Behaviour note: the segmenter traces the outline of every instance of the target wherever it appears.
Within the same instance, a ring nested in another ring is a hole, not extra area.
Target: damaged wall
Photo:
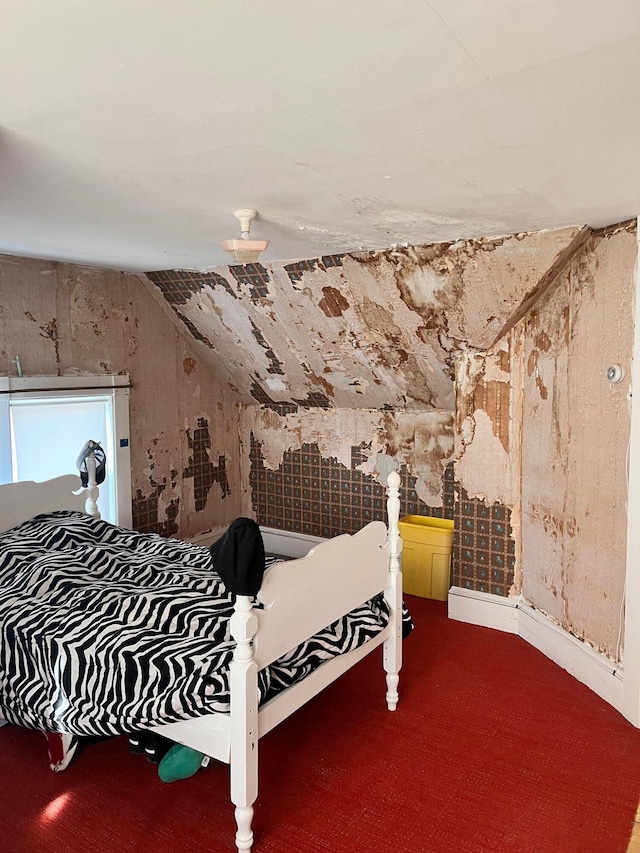
[[[626,567],[627,498],[627,458],[630,433],[630,372],[633,348],[634,267],[637,254],[635,222],[594,234],[545,298],[533,310],[524,323],[523,359],[522,502],[523,594],[527,600],[556,619],[563,627],[613,659],[620,660],[623,631],[623,601]],[[618,362],[626,371],[622,382],[614,385],[607,380],[607,368]]]
[[[307,490],[294,483],[305,526],[313,519],[313,532],[353,530],[362,518],[358,506],[338,502],[341,512],[331,512],[336,495],[322,490],[323,463],[340,465],[333,473],[346,489],[376,488],[376,468],[384,474],[391,464],[399,464],[403,481],[403,512],[454,514],[453,415],[455,408],[455,379],[462,356],[471,358],[517,322],[528,305],[547,287],[555,272],[586,238],[589,229],[567,229],[318,258],[295,262],[221,268],[215,272],[173,271],[149,273],[144,282],[181,328],[189,332],[203,359],[249,404],[242,414],[243,482],[248,485],[247,503],[266,524],[271,503],[292,486],[291,469],[306,468]],[[490,529],[499,536],[486,540],[484,506],[478,507],[477,543],[456,555],[480,567],[468,572],[468,583],[479,589],[507,594],[512,584],[514,556],[510,535],[513,494],[506,494],[500,507],[493,507]],[[487,378],[487,392],[509,401],[508,369],[496,362],[496,378]],[[458,507],[469,515],[477,500],[458,487]],[[497,419],[489,429],[498,429],[508,458],[507,428]],[[278,512],[278,523],[293,524],[294,515]],[[484,457],[477,455],[479,479],[484,481]],[[486,428],[478,415],[475,431]],[[342,519],[342,530],[329,518]],[[490,587],[487,566],[493,567]]]
[[[584,228],[313,259],[264,267],[258,264],[206,273],[171,271],[136,277],[41,262],[6,259],[3,265],[2,370],[12,372],[11,357],[20,354],[26,372],[130,372],[132,377],[132,460],[138,524],[143,528],[194,534],[256,510],[260,522],[324,536],[352,529],[385,512],[379,477],[398,464],[402,478],[402,510],[455,518],[454,583],[501,596],[519,592],[569,630],[611,656],[617,657],[625,561],[625,461],[629,431],[628,382],[611,388],[601,380],[610,362],[629,366],[633,333],[631,311],[636,243],[631,225],[592,235]],[[244,404],[236,416],[235,394]]]
[[[253,264],[204,273],[184,271],[155,272],[141,278],[157,299],[170,309],[178,328],[189,331],[203,360],[248,403],[259,403],[282,411],[305,407],[454,411],[454,352],[460,346],[485,349],[547,281],[548,273],[585,238],[585,229],[568,228],[560,230],[333,256],[291,263]]]
[[[510,594],[522,592],[526,600],[573,634],[615,660],[619,660],[623,633],[623,599],[626,568],[627,488],[626,461],[630,431],[629,381],[633,342],[634,267],[637,253],[635,223],[628,223],[592,234],[547,284],[522,319],[506,326],[506,335],[485,351],[459,352],[456,363],[457,403],[456,407],[454,584],[499,593],[493,582],[501,578],[498,565],[504,552]],[[624,382],[612,386],[605,377],[608,366],[620,362],[626,370]],[[478,556],[478,541],[502,546],[502,551]],[[505,543],[487,539],[486,533],[504,533]]]
[[[282,416],[268,409],[244,407],[240,418],[242,442],[244,450],[243,467],[248,460],[247,452],[252,438],[260,443],[264,467],[275,472],[280,467],[286,451],[299,450],[306,444],[316,444],[323,458],[332,458],[349,470],[352,466],[354,448],[358,449],[357,469],[368,475],[385,474],[394,469],[383,457],[408,468],[416,479],[416,490],[418,498],[428,505],[434,507],[441,506],[442,478],[453,451],[453,416],[450,412],[398,413],[376,410],[332,410],[327,412],[307,409]],[[243,482],[247,482],[249,471],[242,467]]]
[[[519,528],[520,488],[521,397],[518,386],[521,330],[517,325],[487,352],[460,352],[456,360],[455,483],[454,585],[503,596],[518,593],[521,561]]]
[[[137,276],[71,265],[3,256],[0,260],[0,372],[15,376],[14,356],[19,355],[24,375],[131,374],[130,412],[133,515],[135,529],[186,536],[226,523],[241,514],[240,461],[236,399],[219,383],[184,335],[180,334],[139,282]],[[75,460],[68,460],[72,472]]]
[[[282,415],[271,410],[246,406],[241,413],[241,433],[244,452],[242,478],[251,488],[251,499],[260,523],[319,536],[329,536],[355,531],[371,520],[386,519],[386,499],[383,485],[387,474],[397,466],[401,475],[401,505],[403,514],[419,513],[451,516],[452,502],[443,497],[443,480],[453,449],[453,418],[450,412],[396,413],[385,411],[335,409],[328,411],[308,409]]]

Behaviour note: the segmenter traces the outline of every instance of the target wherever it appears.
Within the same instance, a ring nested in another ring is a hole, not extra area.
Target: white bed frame
[[[304,557],[274,565],[266,572],[259,597],[264,609],[253,609],[251,597],[237,596],[230,632],[237,643],[230,674],[231,714],[216,713],[155,728],[155,732],[230,765],[231,794],[237,826],[235,841],[238,851],[250,851],[253,845],[252,818],[258,791],[258,740],[376,648],[382,646],[388,709],[395,710],[398,700],[398,686],[402,657],[402,585],[400,567],[401,539],[398,531],[400,475],[393,471],[387,479],[387,526],[380,521],[370,523],[354,535],[342,535],[318,544]],[[352,652],[330,659],[304,679],[258,707],[257,675],[260,669],[382,591],[390,607],[390,622],[379,634]],[[4,530],[37,514],[54,509],[78,509],[97,516],[95,478],[89,468],[89,488],[81,490],[79,477],[67,476],[43,483],[21,483],[0,487],[0,529]]]

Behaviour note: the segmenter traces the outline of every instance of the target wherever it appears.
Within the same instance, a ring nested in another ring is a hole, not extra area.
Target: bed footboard
[[[337,537],[313,548],[305,558],[273,565],[265,576],[259,597],[264,609],[252,609],[250,598],[238,595],[231,627],[237,645],[231,669],[231,798],[235,806],[237,850],[247,853],[253,846],[252,817],[258,786],[258,739],[382,642],[387,687],[386,699],[389,710],[397,706],[399,673],[402,661],[402,597],[400,563],[401,541],[398,533],[400,476],[394,471],[388,477],[388,528],[381,522],[372,522],[356,534]],[[351,654],[329,660],[304,681],[291,687],[264,708],[264,713],[258,711],[257,672],[325,627],[382,591],[390,608],[389,624],[379,635]]]

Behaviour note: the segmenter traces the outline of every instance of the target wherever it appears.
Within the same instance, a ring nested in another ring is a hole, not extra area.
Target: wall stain
[[[190,357],[186,357],[183,361],[183,368],[185,375],[191,375],[195,371],[197,367],[197,363],[194,359]]]
[[[60,351],[59,328],[57,319],[55,317],[50,321],[38,327],[41,329],[41,337],[49,338],[53,342],[55,351],[56,363],[60,365]]]
[[[551,347],[551,340],[548,335],[544,331],[540,331],[534,338],[534,343],[539,351],[548,352]]]
[[[546,400],[548,397],[548,390],[543,380],[539,370],[538,364],[539,350],[533,349],[530,353],[527,360],[527,373],[529,377],[534,376],[535,383],[542,400]],[[537,335],[536,340],[541,337],[541,335]]]
[[[541,399],[546,400],[548,397],[548,390],[544,384],[544,383],[538,371],[535,378],[536,386],[537,387],[541,397]]]
[[[322,288],[323,298],[319,301],[318,305],[327,317],[339,317],[343,315],[343,312],[349,308],[349,303],[341,292],[336,288],[327,286]]]
[[[539,519],[542,523],[545,533],[556,540],[561,540],[565,534],[570,538],[574,538],[578,529],[578,526],[575,518],[570,516],[566,517],[560,516],[555,513],[547,507],[540,505],[532,504],[530,509],[531,513],[535,519]]]
[[[321,386],[329,397],[334,396],[334,386],[330,383],[322,376],[316,375],[307,365],[303,365],[303,369],[311,381]],[[325,372],[331,372],[331,369],[325,369]],[[349,384],[352,386],[356,384],[356,381]]]
[[[220,485],[222,501],[231,494],[225,467],[225,455],[219,455],[217,466],[210,461],[209,454],[211,447],[211,442],[207,419],[200,417],[197,426],[192,432],[187,428],[186,433],[189,448],[192,452],[189,458],[189,465],[184,469],[183,478],[194,478],[194,495],[196,512],[201,511],[205,508],[209,492],[214,482]]]

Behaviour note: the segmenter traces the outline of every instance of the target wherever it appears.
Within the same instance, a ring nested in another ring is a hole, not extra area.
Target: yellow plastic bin
[[[451,583],[451,561],[454,524],[451,520],[425,516],[412,515],[401,518],[399,522],[400,533],[403,544],[402,559],[403,589],[406,593],[422,597],[446,601]]]

